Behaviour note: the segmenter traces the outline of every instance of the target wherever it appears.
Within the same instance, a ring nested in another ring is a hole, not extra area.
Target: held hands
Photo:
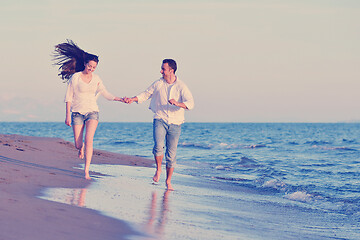
[[[137,102],[138,101],[137,97],[127,98],[129,97],[124,97],[124,102],[128,104],[130,104],[134,102]]]
[[[124,98],[115,97],[114,100],[115,101],[117,101],[125,103]]]
[[[114,101],[119,101],[125,103],[130,104],[134,102],[137,102],[137,97],[127,98],[129,97],[118,98],[120,97],[116,97],[115,96]]]
[[[135,95],[135,97],[127,98],[129,97],[118,98],[120,97],[115,97],[114,101],[119,101],[125,103],[130,104],[134,102],[138,102],[138,99]],[[187,106],[186,108],[185,104],[177,102],[175,99],[171,99],[168,101],[169,103],[170,104],[178,107],[185,108],[186,110]]]
[[[128,104],[129,104],[133,103],[133,99],[132,98],[124,97],[124,102]]]

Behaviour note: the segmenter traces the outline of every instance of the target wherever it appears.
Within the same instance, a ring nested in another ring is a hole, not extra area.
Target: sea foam
[[[313,199],[314,198],[313,195],[306,193],[308,192],[302,191],[298,191],[290,194],[286,194],[285,197],[286,198],[290,200],[304,202],[311,202]]]

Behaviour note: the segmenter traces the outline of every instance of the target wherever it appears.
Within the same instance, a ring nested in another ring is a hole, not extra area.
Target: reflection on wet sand
[[[165,190],[163,196],[162,194],[162,199],[158,199],[158,191],[155,190],[151,192],[150,205],[149,203],[148,212],[145,224],[147,234],[161,238],[164,234],[165,226],[167,222],[168,214],[170,210],[169,204],[169,200],[170,190]],[[69,193],[65,195],[64,202],[68,204],[75,205],[81,207],[85,207],[85,202],[87,190],[85,187],[81,189],[71,189]]]
[[[170,212],[169,205],[169,195],[171,191],[170,190],[166,190],[163,195],[162,200],[160,204],[158,211],[157,208],[157,192],[153,190],[152,194],[149,209],[149,216],[146,225],[147,229],[147,233],[153,235],[160,236],[163,234],[165,225],[167,222],[167,217],[169,210]]]
[[[85,206],[85,198],[87,190],[86,188],[81,188],[83,189],[73,189],[72,188],[71,193],[67,199],[65,199],[65,203],[78,206],[81,207]]]

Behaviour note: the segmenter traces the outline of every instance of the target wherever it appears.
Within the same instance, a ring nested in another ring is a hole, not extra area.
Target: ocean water
[[[141,229],[146,226],[152,228],[147,235],[163,239],[360,239],[360,124],[354,123],[184,123],[178,147],[178,164],[173,178],[174,192],[164,191],[164,184],[152,185],[149,180],[154,173],[154,169],[120,166],[91,166],[92,170],[100,171],[112,176],[96,180],[89,189],[49,189],[44,192],[44,198],[96,209],[110,216],[125,220]],[[137,155],[152,159],[152,123],[100,123],[94,141],[95,148],[132,155]],[[72,130],[62,123],[0,123],[0,133],[38,136],[59,137],[72,142]]]

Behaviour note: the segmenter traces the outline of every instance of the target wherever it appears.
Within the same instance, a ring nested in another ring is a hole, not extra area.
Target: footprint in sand
[[[18,202],[18,200],[12,199],[8,199],[9,202],[13,203]]]

